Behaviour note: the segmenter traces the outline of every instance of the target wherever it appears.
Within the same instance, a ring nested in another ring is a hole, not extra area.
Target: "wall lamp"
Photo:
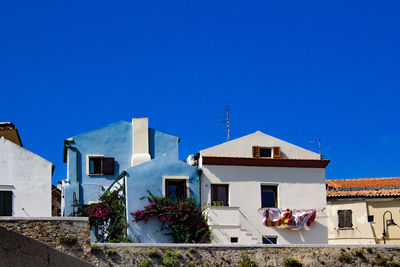
[[[386,244],[386,237],[388,234],[388,226],[393,225],[397,225],[394,221],[392,217],[392,213],[389,211],[385,211],[383,215],[383,230],[382,237],[384,241],[384,244]],[[386,224],[385,221],[385,216],[388,212],[390,215],[390,219],[386,221]]]

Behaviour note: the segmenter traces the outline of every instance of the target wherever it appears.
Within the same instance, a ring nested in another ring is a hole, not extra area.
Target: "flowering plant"
[[[134,219],[133,221],[136,222],[142,221],[146,222],[151,218],[155,218],[161,222],[161,230],[167,230],[175,243],[209,243],[211,238],[211,231],[207,223],[207,217],[202,212],[202,211],[193,198],[189,198],[184,200],[172,200],[165,197],[158,197],[153,195],[148,191],[149,195],[146,197],[149,203],[144,209],[131,213]]]
[[[106,222],[111,216],[113,212],[112,211],[112,210],[104,206],[105,205],[101,202],[98,203],[90,205],[87,212],[91,224],[102,224]]]
[[[125,210],[125,206],[124,185],[119,189],[111,192],[107,192],[101,196],[100,195],[99,202],[94,204],[89,205],[86,209],[86,214],[89,218],[90,225],[95,228],[95,234],[97,241],[112,242],[130,242],[130,240],[128,239],[126,231],[128,226],[126,222]]]

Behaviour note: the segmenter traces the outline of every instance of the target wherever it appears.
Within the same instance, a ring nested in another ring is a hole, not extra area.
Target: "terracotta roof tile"
[[[379,178],[368,178],[346,179],[334,179],[326,180],[327,185],[336,189],[351,188],[355,188],[388,187],[400,187],[400,177],[383,177]]]
[[[395,197],[400,196],[400,189],[381,189],[377,190],[367,190],[347,191],[341,191],[327,190],[326,194],[327,194],[328,199],[330,197]]]

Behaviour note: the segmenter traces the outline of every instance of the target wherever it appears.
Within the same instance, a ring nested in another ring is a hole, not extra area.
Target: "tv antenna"
[[[229,107],[226,107],[225,110],[225,115],[224,119],[217,124],[218,125],[222,125],[226,126],[227,132],[227,141],[230,141],[230,122],[229,111],[230,113]]]
[[[318,151],[322,160],[323,157],[322,154],[321,139],[319,137],[317,140],[309,141],[312,143],[318,143]]]
[[[230,138],[230,122],[229,113],[229,109],[227,106],[226,111],[226,113],[224,123],[226,124],[227,130],[227,139],[229,142]]]

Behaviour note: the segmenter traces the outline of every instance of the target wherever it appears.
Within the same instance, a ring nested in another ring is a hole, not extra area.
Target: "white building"
[[[0,216],[31,217],[51,217],[51,190],[52,186],[51,182],[53,167],[52,163],[29,151],[22,147],[18,134],[12,123],[0,123]]]
[[[284,244],[328,244],[325,185],[325,168],[330,160],[322,160],[320,155],[310,151],[257,131],[258,132],[200,151],[195,157],[194,161],[199,167],[202,172],[201,177],[201,204],[208,207],[209,223],[212,229],[215,243]],[[316,219],[310,226],[300,230],[293,230],[288,227],[268,227],[263,225],[264,211],[273,207],[294,210],[313,209],[317,211]]]

